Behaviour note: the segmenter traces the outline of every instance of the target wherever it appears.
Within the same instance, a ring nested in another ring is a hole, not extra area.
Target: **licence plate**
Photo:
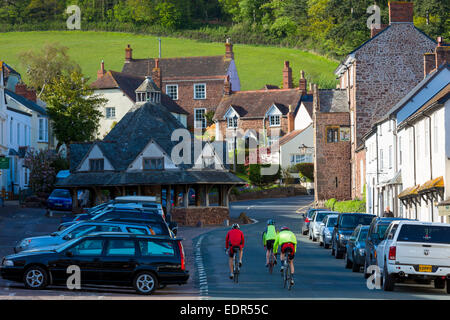
[[[430,265],[419,265],[419,272],[432,272],[432,266]]]

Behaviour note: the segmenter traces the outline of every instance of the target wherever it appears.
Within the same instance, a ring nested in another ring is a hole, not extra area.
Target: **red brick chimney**
[[[224,95],[230,95],[232,93],[231,86],[230,77],[228,74],[227,76],[224,83]]]
[[[36,91],[32,89],[28,90],[26,84],[22,83],[17,83],[15,89],[15,93],[25,98],[34,102],[38,101],[37,100],[37,98]]]
[[[101,66],[100,70],[98,70],[97,75],[97,79],[101,78],[106,72],[104,66],[104,62],[102,59]]]
[[[226,52],[225,50],[225,55],[226,59],[234,59],[233,45],[232,44],[229,38],[226,41],[225,46]]]
[[[283,89],[291,89],[293,88],[292,79],[292,70],[289,65],[289,61],[285,61],[284,63],[283,76]]]
[[[435,58],[436,68],[437,68],[443,64],[446,63],[450,62],[450,46],[445,46],[442,37],[438,37],[437,39],[438,45],[435,50]]]
[[[436,68],[436,61],[435,54],[433,53],[425,53],[424,56],[424,78],[432,71]]]
[[[397,1],[396,2],[392,1],[393,2],[389,2],[389,20],[390,24],[395,23],[413,23],[413,2]]]
[[[302,95],[306,95],[307,91],[307,80],[305,78],[305,74],[303,70],[301,70],[299,82],[299,90],[301,91]]]
[[[162,92],[162,77],[161,70],[159,64],[159,58],[156,58],[155,61],[155,65],[153,69],[152,70],[152,78],[155,83],[160,89]]]
[[[380,28],[378,28],[372,27],[370,31],[371,31],[371,38],[372,38],[377,35],[377,34],[385,29],[388,25],[384,24],[382,24],[381,23]]]
[[[287,116],[288,120],[288,126],[287,133],[288,133],[292,132],[295,128],[295,120],[294,113],[292,109],[292,105],[289,105],[289,111]]]
[[[125,62],[130,62],[132,59],[132,51],[133,51],[129,43],[127,47],[125,50]]]

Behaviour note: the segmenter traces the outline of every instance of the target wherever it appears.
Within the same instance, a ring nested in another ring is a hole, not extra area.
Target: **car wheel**
[[[303,230],[302,234],[305,235],[309,232],[307,230]]]
[[[142,272],[138,274],[137,274],[135,278],[134,277],[133,285],[136,291],[140,294],[144,294],[148,295],[153,293],[155,289],[159,286],[157,278],[153,273],[149,272]]]
[[[446,282],[446,290],[447,294],[450,294],[450,279],[447,279]]]
[[[311,232],[308,231],[309,235],[309,239],[312,240],[312,237]]]
[[[314,235],[313,233],[312,237],[312,241],[315,242],[317,241],[317,239]]]
[[[334,256],[335,255],[335,251],[334,242],[332,242],[331,247],[331,255]]]
[[[48,274],[46,270],[41,267],[37,266],[32,266],[26,270],[23,277],[23,281],[25,285],[26,288],[36,290],[45,288],[48,284]]]
[[[434,280],[434,287],[437,289],[444,289],[445,287],[445,281],[446,280],[442,279],[439,278]]]
[[[352,267],[353,263],[349,260],[348,254],[346,251],[344,258],[345,256],[345,263],[346,261],[345,267],[346,269],[350,269]]]
[[[329,249],[330,245],[324,241],[324,247],[325,249]]]
[[[367,273],[367,262],[365,259],[364,266],[364,277],[365,279],[369,278],[370,275]]]
[[[320,247],[324,246],[324,245],[323,241],[319,241],[319,246],[322,246]]]
[[[386,291],[392,291],[394,290],[395,280],[394,276],[389,274],[388,274],[386,266],[386,263],[383,269],[383,290]]]

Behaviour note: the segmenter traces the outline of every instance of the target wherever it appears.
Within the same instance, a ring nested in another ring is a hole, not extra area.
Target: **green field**
[[[0,33],[0,60],[4,61],[25,76],[24,68],[18,58],[18,54],[23,51],[39,49],[45,42],[57,42],[69,48],[69,54],[82,68],[83,72],[94,81],[102,59],[105,61],[105,69],[110,70],[121,71],[124,59],[124,49],[128,43],[133,47],[133,58],[142,58],[157,57],[159,53],[158,37],[148,35],[138,35],[129,33],[80,31],[44,31],[42,32],[22,32]],[[240,45],[234,45],[235,58],[241,83],[241,90],[253,90],[262,88],[266,84],[272,84],[281,86],[283,62],[288,59],[293,70],[294,83],[298,82],[300,70],[305,70],[307,79],[312,80],[322,88],[335,88],[336,82],[333,72],[339,62],[295,49],[262,46]],[[162,38],[162,57],[169,57],[221,55],[226,51],[223,43],[209,43],[192,40],[176,38]]]

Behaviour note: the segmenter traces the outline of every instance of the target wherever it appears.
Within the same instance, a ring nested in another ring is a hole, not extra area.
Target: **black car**
[[[4,257],[0,269],[0,273],[3,279],[24,283],[28,289],[42,289],[49,285],[65,285],[72,274],[68,274],[68,268],[75,265],[79,267],[81,272],[81,286],[88,284],[123,286],[134,287],[139,294],[152,294],[156,288],[170,284],[185,284],[190,276],[185,267],[185,258],[181,239],[173,239],[169,237],[160,237],[121,233],[98,233],[81,237],[70,241],[52,250],[39,249],[27,251]]]
[[[392,221],[399,220],[410,220],[405,218],[385,217],[377,217],[372,220],[370,225],[368,235],[366,241],[365,248],[366,252],[364,264],[364,275],[366,279],[371,275],[367,273],[367,268],[371,265],[377,265],[377,260],[375,255],[376,249],[378,245],[383,239],[385,232],[389,226]]]
[[[358,225],[369,225],[375,216],[375,215],[363,213],[340,213],[337,219],[337,223],[333,229],[332,240],[332,250],[331,254],[335,256],[337,260],[343,258],[346,248],[346,244],[354,230]]]

